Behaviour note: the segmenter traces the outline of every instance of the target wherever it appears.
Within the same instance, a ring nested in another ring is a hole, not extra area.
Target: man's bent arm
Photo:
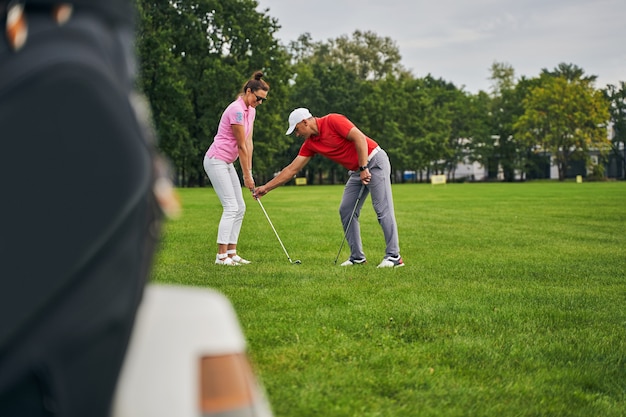
[[[366,137],[358,128],[354,127],[348,132],[347,140],[354,142],[357,153],[359,166],[367,166],[368,150]]]

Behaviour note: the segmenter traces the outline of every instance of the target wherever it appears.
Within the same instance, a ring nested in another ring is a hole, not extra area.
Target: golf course
[[[166,222],[153,269],[153,282],[216,289],[231,300],[247,340],[250,360],[264,387],[276,417],[535,416],[592,416],[613,417],[626,416],[626,182],[577,182],[569,180],[504,183],[392,184],[404,268],[375,268],[385,254],[385,240],[368,197],[359,218],[367,264],[341,268],[339,264],[351,255],[345,244],[335,265],[343,237],[338,211],[343,185],[277,187],[261,200],[290,258],[302,264],[291,264],[259,204],[244,190],[247,207],[237,251],[252,264],[237,266],[215,265],[217,226],[223,209],[212,188],[177,188],[184,209],[180,218]]]

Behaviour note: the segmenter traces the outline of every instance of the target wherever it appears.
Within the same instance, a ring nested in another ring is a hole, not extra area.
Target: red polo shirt
[[[317,125],[319,133],[306,139],[302,145],[299,152],[299,156],[310,157],[319,154],[331,160],[340,164],[349,170],[356,171],[359,167],[358,156],[354,142],[348,140],[347,136],[350,130],[355,127],[353,123],[343,115],[337,114],[328,114],[327,116],[316,118]],[[366,138],[368,149],[368,155],[379,145],[367,136]]]

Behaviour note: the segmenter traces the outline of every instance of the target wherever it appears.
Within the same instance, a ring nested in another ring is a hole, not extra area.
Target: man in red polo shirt
[[[345,236],[351,251],[350,258],[341,264],[342,267],[367,263],[363,250],[358,219],[366,196],[371,193],[373,207],[383,231],[386,243],[386,253],[378,267],[402,267],[404,264],[399,252],[399,243],[391,187],[391,166],[387,155],[376,142],[365,135],[345,116],[338,114],[329,114],[323,117],[313,117],[307,108],[297,108],[290,114],[287,135],[293,132],[304,140],[297,157],[274,178],[266,184],[255,189],[254,194],[257,198],[263,196],[273,189],[291,180],[298,172],[302,170],[312,157],[318,154],[340,164],[350,171],[350,176],[346,184],[340,207],[340,214],[344,231],[351,225]],[[350,219],[362,186],[366,186],[358,203],[351,224]]]

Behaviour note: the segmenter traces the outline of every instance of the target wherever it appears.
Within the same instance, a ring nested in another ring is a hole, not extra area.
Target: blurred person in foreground
[[[218,227],[217,239],[218,251],[216,255],[215,264],[228,266],[236,266],[252,263],[238,255],[237,246],[246,207],[239,178],[234,165],[235,160],[239,159],[245,188],[253,191],[255,185],[252,173],[253,139],[253,130],[257,107],[266,100],[269,90],[269,86],[262,78],[264,73],[257,71],[247,80],[238,96],[224,111],[220,119],[217,132],[212,143],[206,153],[203,162],[203,166],[222,205],[223,210]]]
[[[66,3],[38,0],[0,2],[0,20],[3,35],[0,40],[0,175],[3,197],[0,213],[0,416],[47,416],[108,417],[113,395],[159,235],[162,213],[158,203],[169,198],[157,173],[160,167],[151,135],[148,106],[140,103],[135,93],[134,12],[132,0],[76,0]]]
[[[350,257],[341,266],[361,265],[367,263],[362,244],[359,223],[359,217],[365,198],[371,193],[372,204],[385,237],[386,253],[377,268],[395,268],[405,266],[400,253],[398,234],[391,187],[391,166],[388,156],[376,142],[364,134],[345,116],[338,114],[331,114],[314,118],[307,108],[298,108],[290,113],[287,135],[294,133],[304,141],[295,159],[268,183],[255,189],[254,194],[257,198],[263,196],[273,189],[291,180],[298,172],[302,170],[312,157],[318,154],[340,164],[350,171],[350,175],[345,187],[339,210],[344,232],[351,251]],[[350,220],[354,211],[354,217]]]

